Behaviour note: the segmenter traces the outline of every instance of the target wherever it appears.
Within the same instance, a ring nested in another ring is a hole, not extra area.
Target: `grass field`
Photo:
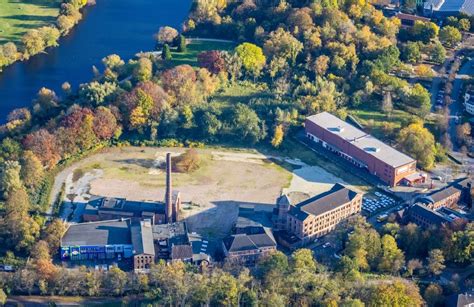
[[[1,44],[11,41],[16,43],[20,42],[22,35],[30,29],[36,28],[54,23],[59,13],[60,0],[0,0],[0,44]]]
[[[177,65],[188,64],[192,66],[198,66],[197,59],[198,54],[204,51],[214,50],[218,50],[229,51],[234,49],[236,45],[235,43],[224,42],[206,41],[193,41],[187,45],[187,51],[183,53],[172,51],[172,60],[170,61],[170,65],[173,66]]]

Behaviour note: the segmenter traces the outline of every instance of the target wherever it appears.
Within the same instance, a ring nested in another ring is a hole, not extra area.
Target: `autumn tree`
[[[198,54],[198,62],[200,66],[200,67],[205,68],[209,71],[214,74],[219,74],[220,72],[225,70],[225,59],[223,53],[223,52],[216,50],[208,50],[210,51],[205,51]]]
[[[171,27],[167,26],[163,27],[160,27],[159,31],[155,34],[155,38],[159,43],[164,44],[170,44],[177,38],[179,34],[177,30]]]
[[[176,171],[184,173],[189,173],[194,171],[200,168],[201,164],[201,159],[196,149],[190,149],[186,151],[186,152],[179,156],[173,164],[175,165]]]
[[[401,148],[410,155],[414,157],[418,162],[419,166],[425,169],[429,169],[434,166],[435,153],[436,153],[434,137],[428,129],[423,127],[423,123],[413,123],[406,127],[401,130],[398,137],[398,142]]]
[[[153,74],[153,64],[150,59],[143,57],[141,57],[136,64],[133,72],[133,76],[136,81],[141,82],[145,81],[150,80]]]
[[[425,300],[429,307],[432,307],[437,306],[443,302],[443,291],[441,287],[439,285],[435,284],[430,284],[425,290],[423,296]]]
[[[368,297],[365,301],[368,306],[394,306],[392,305],[401,306],[422,306],[423,302],[418,289],[415,285],[407,282],[397,280],[392,282],[380,282],[375,284],[370,290]]]
[[[429,250],[429,255],[427,259],[428,263],[428,269],[430,273],[434,275],[438,275],[442,273],[443,269],[445,268],[444,261],[445,261],[444,256],[442,250],[438,249],[434,249],[430,251]]]
[[[439,32],[439,38],[442,43],[449,47],[453,47],[456,44],[460,42],[462,38],[462,34],[459,30],[452,26],[444,26]]]
[[[44,171],[43,166],[39,158],[31,151],[26,150],[23,154],[21,160],[21,172],[20,170],[21,179],[26,187],[31,190],[33,190],[38,187],[42,180],[44,176]]]
[[[113,294],[117,296],[123,295],[127,281],[127,274],[119,268],[114,266],[106,273],[105,280],[105,284],[108,292]]]
[[[296,61],[296,58],[303,48],[303,44],[289,33],[281,28],[279,28],[275,31],[271,32],[268,38],[264,44],[264,51],[267,57],[272,58],[282,58],[290,62],[294,65]]]
[[[20,178],[20,174],[21,166],[17,161],[6,161],[2,163],[0,170],[0,188],[2,192],[5,199],[9,197],[13,192],[21,188],[22,190],[23,184]]]
[[[266,58],[261,48],[253,44],[249,43],[243,43],[235,49],[236,53],[242,62],[242,64],[246,71],[254,77],[258,77],[266,62]]]
[[[23,140],[23,144],[26,150],[32,151],[40,160],[44,166],[49,167],[53,166],[59,161],[60,157],[58,150],[56,147],[56,140],[55,136],[50,133],[45,129],[41,129],[27,135]]]
[[[22,250],[29,249],[34,243],[39,231],[39,226],[34,219],[30,217],[29,213],[30,205],[30,201],[28,196],[24,189],[18,189],[11,192],[5,203],[5,216],[1,227],[5,230],[6,240],[9,246],[15,247],[16,250]]]
[[[274,131],[273,137],[271,142],[272,146],[276,148],[280,146],[283,140],[284,134],[283,126],[281,124],[275,126]]]
[[[56,218],[47,225],[43,233],[43,239],[48,245],[50,254],[55,255],[59,250],[61,240],[63,236],[67,229],[66,224],[61,220]]]
[[[401,269],[404,264],[404,257],[403,252],[399,249],[395,240],[391,235],[385,234],[381,240],[382,250],[378,267],[379,271],[384,272],[397,273]]]

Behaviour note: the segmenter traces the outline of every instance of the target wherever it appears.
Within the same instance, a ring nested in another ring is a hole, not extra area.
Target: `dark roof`
[[[130,220],[116,220],[95,222],[75,224],[70,226],[64,235],[61,241],[61,246],[74,246],[78,245],[83,246],[98,246],[120,244],[131,244],[130,227]]]
[[[430,21],[430,18],[428,18],[420,16],[408,14],[403,13],[399,13],[394,17],[400,18],[398,19],[405,20],[416,21],[418,20],[426,22]]]
[[[460,192],[460,190],[452,185],[450,185],[442,189],[429,193],[428,195],[434,202],[438,202],[447,198],[455,194]]]
[[[140,254],[155,255],[151,222],[147,221],[142,221],[139,223],[133,224],[131,227],[131,238],[133,246],[134,254],[138,255]]]
[[[416,204],[409,208],[409,215],[415,214],[416,215],[422,217],[430,222],[430,224],[436,225],[440,225],[444,223],[448,223],[452,222],[452,219],[448,217],[421,204]]]
[[[230,252],[235,252],[242,251],[253,250],[265,247],[276,247],[276,242],[274,238],[269,229],[265,228],[263,233],[247,235],[248,234],[236,234],[226,237],[223,241],[226,249]]]
[[[142,212],[164,213],[164,204],[160,202],[151,202],[131,201],[124,198],[101,197],[89,201],[85,209],[85,213],[93,214],[97,214],[97,210],[106,211],[129,212],[137,217],[141,217]]]
[[[300,220],[304,220],[310,215],[320,215],[332,210],[349,202],[353,200],[358,194],[356,191],[351,190],[340,184],[336,184],[328,191],[320,194],[306,200],[290,208],[289,214]]]
[[[184,244],[182,245],[173,245],[171,249],[171,258],[172,260],[183,259],[189,259],[193,257],[193,253],[192,246],[189,244]]]

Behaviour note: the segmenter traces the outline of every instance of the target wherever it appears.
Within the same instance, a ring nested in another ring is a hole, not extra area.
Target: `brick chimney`
[[[165,213],[166,223],[170,223],[174,222],[173,220],[172,189],[172,180],[171,176],[172,170],[171,153],[167,153],[166,156],[166,184],[165,205]]]

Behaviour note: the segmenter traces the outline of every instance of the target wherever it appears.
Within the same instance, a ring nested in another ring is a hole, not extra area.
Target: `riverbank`
[[[33,56],[45,52],[49,47],[58,47],[58,40],[69,33],[73,27],[77,25],[82,18],[81,11],[83,7],[95,4],[95,0],[83,0],[74,5],[65,0],[43,1],[38,1],[34,3],[20,3],[4,0],[0,0],[0,6],[3,10],[0,14],[0,72],[6,67],[16,62],[28,60]]]
[[[41,306],[101,306],[105,305],[110,307],[117,306],[141,306],[141,304],[148,302],[143,295],[135,295],[124,297],[115,298],[113,297],[90,297],[68,296],[36,296],[9,296],[7,302],[6,306],[22,306],[26,307]]]

